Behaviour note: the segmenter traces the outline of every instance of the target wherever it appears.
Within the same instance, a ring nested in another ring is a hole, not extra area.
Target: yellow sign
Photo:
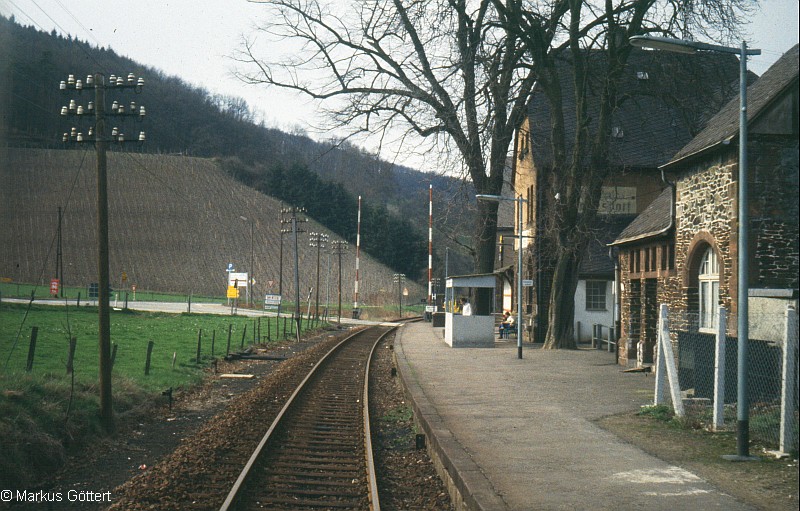
[[[239,289],[233,286],[229,286],[227,289],[227,298],[232,299],[239,298]]]

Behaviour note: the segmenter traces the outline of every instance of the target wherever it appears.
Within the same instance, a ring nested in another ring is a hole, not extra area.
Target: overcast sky
[[[264,11],[264,6],[244,0],[211,1],[207,0],[0,0],[0,14],[7,16],[14,15],[18,23],[33,26],[46,31],[56,30],[98,46],[108,47],[120,54],[216,93],[243,97],[254,112],[270,126],[288,130],[296,126],[318,125],[321,121],[314,105],[304,98],[272,89],[245,85],[231,75],[235,64],[230,58],[246,36],[250,35]],[[798,0],[761,0],[761,10],[747,29],[750,47],[762,49],[762,54],[748,59],[748,68],[760,75],[783,53],[798,42]]]

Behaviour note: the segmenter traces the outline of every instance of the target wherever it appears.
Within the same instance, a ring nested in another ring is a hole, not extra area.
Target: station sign
[[[266,294],[264,301],[264,310],[280,310],[282,296],[279,294]]]
[[[240,288],[248,286],[248,272],[232,272],[228,274],[228,286],[234,286]]]

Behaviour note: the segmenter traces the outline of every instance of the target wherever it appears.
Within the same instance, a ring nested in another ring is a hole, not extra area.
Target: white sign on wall
[[[600,202],[598,206],[598,212],[602,214],[613,214],[628,215],[637,213],[637,191],[636,187],[623,187],[603,186],[601,192]]]

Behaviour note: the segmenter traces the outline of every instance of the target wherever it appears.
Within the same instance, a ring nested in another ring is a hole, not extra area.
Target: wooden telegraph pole
[[[94,113],[94,124],[90,127],[86,136],[74,126],[69,133],[64,133],[62,141],[66,143],[94,143],[96,152],[98,232],[98,327],[100,415],[102,425],[107,432],[114,431],[114,422],[112,402],[110,318],[110,285],[108,219],[107,159],[106,154],[109,143],[144,142],[145,138],[144,132],[140,130],[138,138],[126,141],[123,133],[114,128],[109,138],[106,131],[105,89],[132,89],[140,93],[144,83],[143,77],[136,79],[132,73],[127,76],[127,80],[121,76],[110,75],[109,84],[105,84],[105,76],[101,73],[87,76],[85,84],[72,75],[60,84],[60,90],[81,92],[84,87],[94,87],[95,93],[94,103],[89,102],[86,108],[72,100],[61,109],[62,116],[90,117]],[[137,107],[135,102],[131,102],[129,108],[115,101],[110,115],[117,117],[136,117],[140,120],[145,116],[144,106]]]

